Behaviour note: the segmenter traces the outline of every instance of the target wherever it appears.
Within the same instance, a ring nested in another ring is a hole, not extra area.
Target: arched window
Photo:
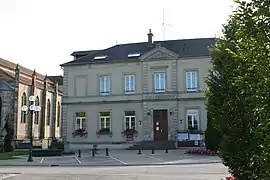
[[[34,124],[38,124],[39,122],[39,115],[40,115],[38,111],[34,113],[36,114],[35,115]],[[35,106],[39,106],[40,105],[39,98],[37,95],[35,101]]]
[[[0,128],[2,124],[2,98],[0,96]]]
[[[57,127],[61,126],[60,125],[61,113],[61,106],[59,102],[58,103],[58,110],[57,114],[58,112],[57,117]]]
[[[26,93],[24,92],[21,98],[21,107],[25,105],[27,105],[27,100]],[[21,110],[21,123],[26,123],[26,112],[22,112]]]
[[[50,126],[50,119],[51,115],[50,117],[51,110],[51,106],[50,103],[51,105],[49,98],[47,101],[47,112],[46,125],[49,126]]]

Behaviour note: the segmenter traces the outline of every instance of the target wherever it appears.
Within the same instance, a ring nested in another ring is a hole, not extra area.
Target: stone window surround
[[[137,124],[136,111],[134,110],[125,110],[124,113],[124,131],[127,127],[126,126],[126,119],[128,116],[129,120],[129,126],[132,126],[131,125],[131,118],[134,117],[135,119],[135,129],[137,129]],[[134,115],[127,115],[126,117],[126,112],[134,112]],[[132,127],[128,127],[130,128]]]
[[[111,95],[112,91],[112,82],[111,84],[112,80],[112,75],[109,73],[105,73],[103,74],[98,74],[97,79],[98,84],[97,89],[98,95],[100,96],[104,96]],[[104,76],[108,76],[109,78],[109,92],[107,93],[102,94],[101,92],[100,85],[100,78]]]
[[[201,122],[202,124],[201,118],[202,120],[201,113],[201,107],[199,106],[191,106],[189,107],[185,107],[184,109],[184,113],[185,117],[184,115],[185,120],[183,121],[185,129],[186,130],[188,130],[188,126],[187,111],[190,110],[198,110],[198,130],[202,129],[201,128]]]
[[[134,72],[126,73],[125,71],[123,74],[123,86],[124,94],[134,94],[136,91],[136,73]],[[126,80],[126,76],[129,76],[127,75],[134,76],[134,91],[126,91],[126,87],[125,89],[126,86],[125,85],[126,82],[124,81]]]
[[[161,68],[163,69],[154,69],[152,72],[152,89],[153,93],[165,93],[167,90],[168,84],[168,80],[167,69]],[[158,73],[164,73],[165,75],[165,86],[164,91],[158,92],[160,91],[155,91],[155,74]]]
[[[104,112],[108,112],[110,115],[111,116],[106,116],[104,117],[109,117],[110,119],[110,126],[105,128],[110,128],[110,132],[112,132],[112,114],[111,110],[102,110],[104,111],[99,111],[98,114],[98,119],[97,117],[98,121],[98,131],[101,130],[101,117],[103,116],[100,116],[100,113]]]
[[[199,86],[200,88],[199,83],[199,68],[186,68],[188,69],[184,69],[184,73],[183,78],[184,76],[184,82],[183,80],[184,84],[184,88],[185,86],[184,91],[187,93],[198,92],[199,90]],[[189,72],[194,72],[194,70],[197,74],[197,90],[195,91],[188,91],[187,88],[187,80],[186,73]]]

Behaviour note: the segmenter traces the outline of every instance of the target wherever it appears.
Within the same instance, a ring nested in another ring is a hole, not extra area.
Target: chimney
[[[153,32],[152,34],[151,29],[149,29],[149,33],[147,34],[148,38],[148,43],[151,44],[153,43],[153,37],[152,39],[153,36]]]

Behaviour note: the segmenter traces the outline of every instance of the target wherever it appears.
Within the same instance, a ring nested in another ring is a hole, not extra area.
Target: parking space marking
[[[45,157],[42,157],[41,161],[40,162],[41,165],[44,161],[45,159]]]
[[[6,179],[20,175],[21,174],[8,174],[6,175],[5,175],[1,177],[0,176],[0,180],[2,180]]]
[[[78,163],[79,164],[83,163],[75,156],[74,157],[74,158]]]
[[[149,158],[159,161],[166,162],[168,162],[162,159],[151,156],[150,156],[143,154],[142,155],[148,158]]]
[[[119,162],[123,164],[128,164],[126,163],[125,162],[118,159],[112,156],[109,156],[110,158]]]

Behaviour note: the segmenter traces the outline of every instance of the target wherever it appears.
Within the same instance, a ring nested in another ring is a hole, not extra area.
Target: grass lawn
[[[2,160],[15,159],[17,158],[13,156],[17,156],[28,155],[28,151],[24,151],[16,150],[12,152],[3,152],[5,153],[0,152],[0,160]]]

